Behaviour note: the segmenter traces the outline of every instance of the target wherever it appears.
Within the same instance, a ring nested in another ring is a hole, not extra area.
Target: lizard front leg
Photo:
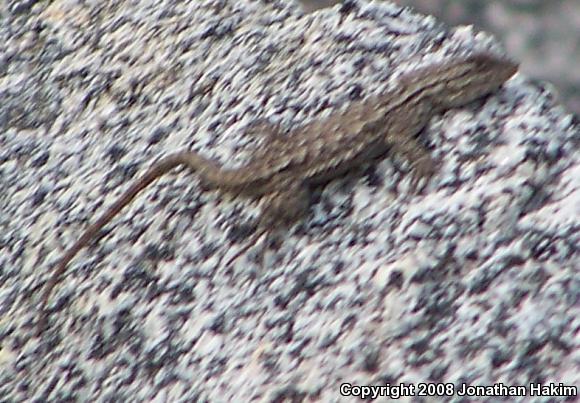
[[[428,101],[424,100],[412,106],[403,106],[399,111],[393,112],[399,116],[408,116],[408,119],[404,119],[388,117],[385,118],[391,120],[385,123],[384,127],[389,128],[384,134],[384,139],[394,154],[404,158],[410,163],[413,173],[412,188],[415,189],[420,178],[428,179],[432,177],[436,168],[436,164],[426,147],[420,143],[416,135],[422,131],[429,121],[431,116],[431,106]]]

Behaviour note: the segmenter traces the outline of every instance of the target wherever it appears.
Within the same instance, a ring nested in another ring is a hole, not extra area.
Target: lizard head
[[[416,96],[422,96],[429,99],[436,108],[446,109],[460,106],[486,95],[496,90],[518,71],[518,64],[507,58],[494,55],[490,53],[476,53],[469,56],[459,58],[415,70],[401,79],[403,86],[408,89],[412,89]]]
[[[457,62],[450,64],[445,73],[450,76],[445,85],[448,96],[443,107],[455,107],[479,98],[497,90],[504,83],[518,71],[518,64],[507,58],[503,58],[489,54],[475,54]]]

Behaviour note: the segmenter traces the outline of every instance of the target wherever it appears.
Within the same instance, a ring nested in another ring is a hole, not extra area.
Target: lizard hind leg
[[[263,208],[262,214],[258,223],[258,228],[256,232],[245,246],[240,249],[236,254],[227,261],[226,266],[230,265],[234,261],[255,244],[262,236],[266,235],[260,254],[260,259],[263,265],[265,251],[270,242],[273,233],[287,228],[306,214],[309,202],[307,187],[300,185],[288,186],[288,188],[282,191],[278,190],[267,195],[262,198]]]

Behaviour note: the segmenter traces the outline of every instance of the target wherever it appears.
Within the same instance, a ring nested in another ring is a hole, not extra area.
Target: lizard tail
[[[191,169],[200,171],[201,177],[214,175],[214,172],[219,169],[215,163],[192,152],[185,151],[176,153],[165,157],[154,164],[134,183],[124,192],[120,198],[116,201],[93,223],[89,226],[78,240],[68,249],[60,260],[46,286],[41,301],[42,312],[40,318],[38,326],[39,334],[45,327],[48,313],[46,307],[52,291],[62,276],[68,264],[85,245],[109,222],[145,188],[157,179],[177,166],[184,165]]]

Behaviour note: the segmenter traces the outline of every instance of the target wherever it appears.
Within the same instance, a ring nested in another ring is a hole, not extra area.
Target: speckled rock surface
[[[365,385],[444,383],[475,385],[580,385],[580,278],[578,249],[580,228],[580,137],[572,119],[547,91],[518,74],[493,96],[433,118],[423,135],[442,165],[421,196],[408,193],[409,176],[405,165],[388,158],[358,174],[334,181],[317,194],[308,219],[280,235],[278,244],[266,252],[262,268],[259,244],[227,268],[219,263],[245,245],[260,206],[201,189],[194,175],[177,173],[154,184],[108,227],[104,237],[74,259],[51,301],[50,327],[40,338],[34,335],[41,286],[64,249],[78,237],[90,220],[121,193],[127,183],[159,156],[184,148],[192,148],[231,167],[242,165],[265,138],[250,129],[262,118],[288,129],[395,85],[401,73],[430,62],[479,49],[499,50],[491,38],[464,28],[450,29],[434,20],[388,4],[349,2],[350,6],[304,15],[296,2],[166,1],[154,2],[30,2],[14,12],[4,11],[0,34],[6,46],[0,57],[0,182],[0,396],[7,401],[284,401],[350,401],[339,391],[340,384]],[[456,393],[444,400],[460,400]]]

